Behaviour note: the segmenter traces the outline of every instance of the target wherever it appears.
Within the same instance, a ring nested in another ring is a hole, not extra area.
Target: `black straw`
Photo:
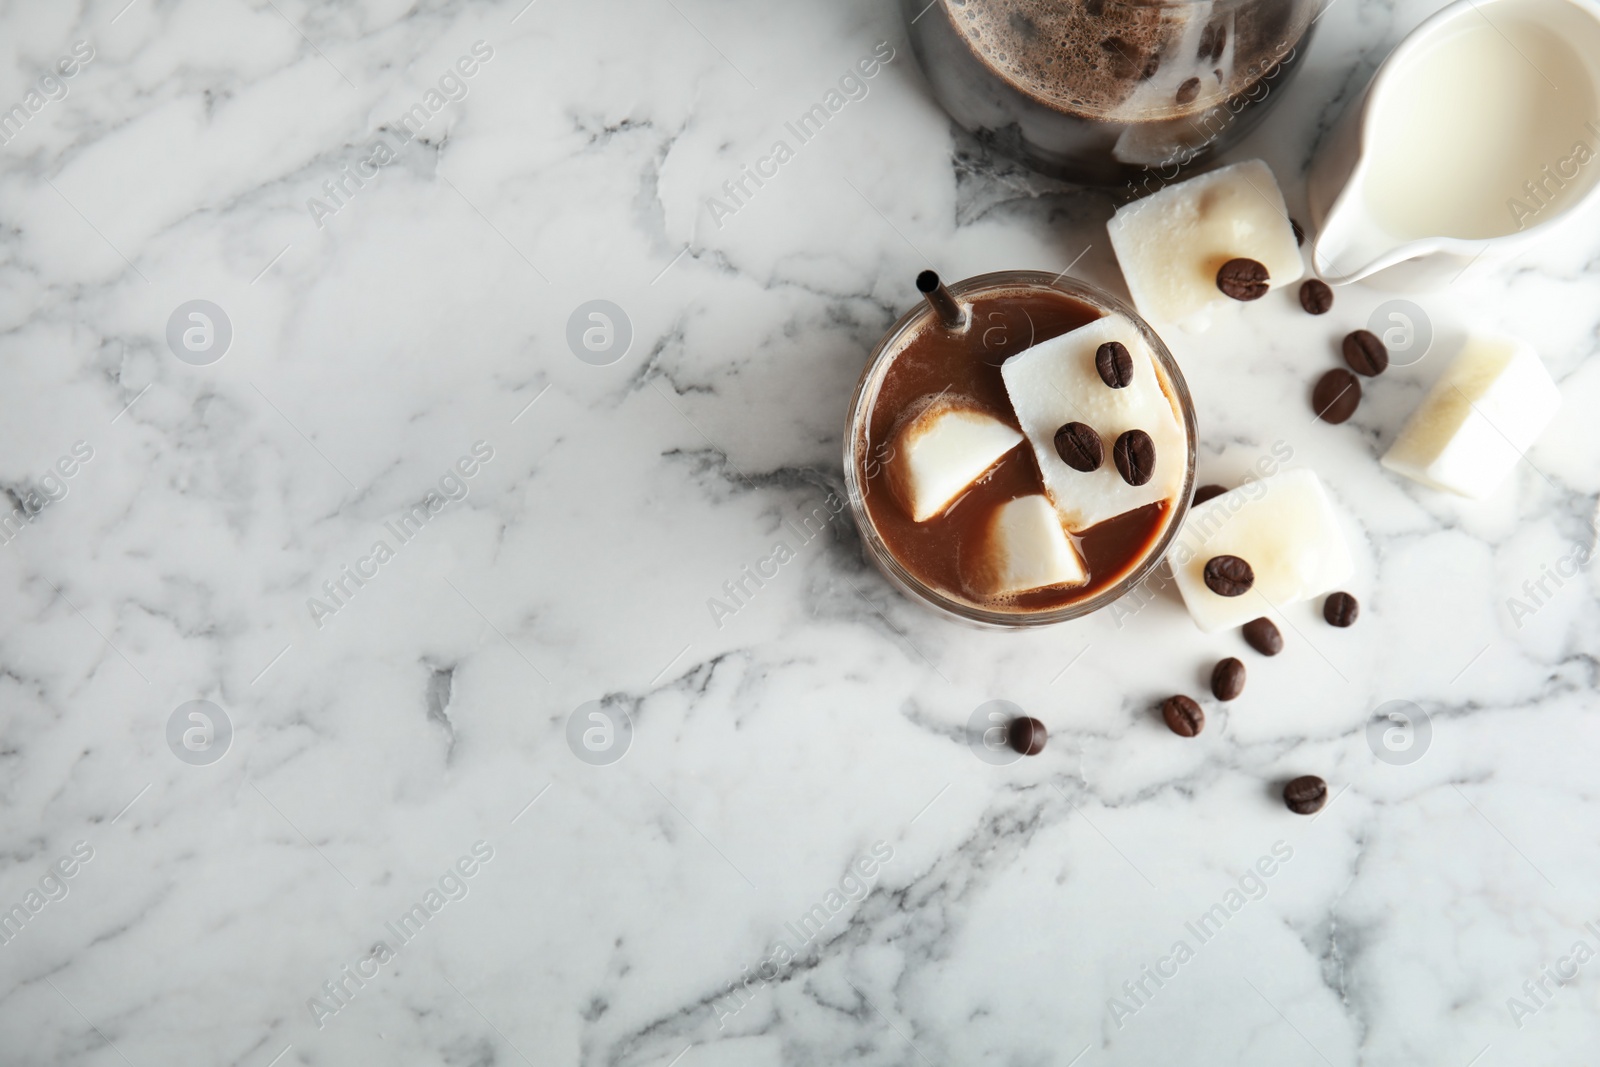
[[[961,307],[933,270],[925,270],[917,276],[917,287],[923,294],[945,328],[952,330],[960,329],[965,325],[966,317]]]

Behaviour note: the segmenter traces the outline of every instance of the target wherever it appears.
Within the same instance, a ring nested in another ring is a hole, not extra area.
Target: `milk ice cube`
[[[1080,555],[1065,533],[1056,511],[1044,495],[1034,494],[1015,499],[996,508],[970,556],[964,553],[965,580],[970,592],[980,597],[996,597],[1054,586],[1084,584],[1089,575]]]
[[[1177,586],[1194,621],[1206,633],[1239,626],[1275,608],[1325,594],[1346,582],[1354,568],[1332,504],[1316,474],[1309,469],[1295,469],[1236,488],[1191,509],[1169,557]],[[1253,588],[1238,597],[1223,597],[1206,586],[1203,574],[1207,561],[1218,555],[1233,555],[1249,562],[1255,574]]]
[[[1069,531],[1076,533],[1141,506],[1173,498],[1181,491],[1187,466],[1187,441],[1178,411],[1158,379],[1154,357],[1141,332],[1125,316],[1111,313],[1084,326],[1029,348],[1006,360],[1000,371],[1015,414],[1034,451],[1046,491]],[[1121,477],[1112,459],[1113,444],[1129,429],[1143,429],[1154,442],[1155,462],[1153,478],[1142,486],[1131,486]],[[1056,431],[1067,422],[1082,422],[1100,434],[1105,458],[1097,470],[1083,473],[1068,466],[1054,449]],[[1107,386],[1095,367],[1098,347],[1113,340],[1125,346],[1132,358],[1133,378],[1128,386],[1116,390]]]
[[[1279,187],[1265,162],[1249,159],[1172,185],[1120,208],[1106,226],[1135,305],[1144,316],[1197,329],[1207,328],[1214,306],[1234,302],[1219,290],[1216,279],[1219,268],[1233,258],[1254,259],[1267,268],[1271,289],[1301,279],[1304,265]]]
[[[1021,434],[998,419],[960,399],[941,396],[927,398],[910,408],[897,427],[886,473],[892,494],[914,521],[923,522],[939,514],[968,487],[1022,440]]]
[[[1475,498],[1488,496],[1507,476],[1553,418],[1561,403],[1561,394],[1536,352],[1526,343],[1513,338],[1473,336],[1469,340],[1409,420],[1381,461],[1385,467],[1428,486]]]

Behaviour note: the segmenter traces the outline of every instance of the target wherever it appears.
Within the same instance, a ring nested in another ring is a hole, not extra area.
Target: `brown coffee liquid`
[[[1216,102],[1211,89],[1230,97],[1244,92],[1274,67],[1304,34],[1313,16],[1313,5],[1269,0],[1199,0],[1191,4],[1160,6],[1122,0],[945,0],[944,6],[955,29],[982,61],[1022,93],[1046,105],[1090,119],[1106,119],[1159,71],[1174,85],[1190,76],[1200,79],[1208,91],[1184,101],[1176,97],[1120,121],[1156,121],[1204,111]]]
[[[958,600],[991,610],[1027,613],[1057,609],[1089,598],[1119,581],[1146,556],[1165,528],[1172,505],[1164,502],[1146,505],[1071,536],[1085,562],[1090,578],[1084,585],[1033,590],[1005,598],[979,599],[967,591],[962,580],[963,550],[975,550],[995,509],[1016,498],[1045,492],[1031,444],[1024,440],[940,515],[919,524],[893,498],[886,473],[900,415],[934,394],[965,399],[1020,432],[999,368],[1005,359],[1034,344],[1067,333],[1103,316],[1101,310],[1061,293],[1039,289],[996,291],[962,299],[971,307],[972,325],[962,332],[946,331],[930,316],[887,366],[868,419],[867,439],[857,453],[858,472],[869,517],[891,555],[924,584]]]

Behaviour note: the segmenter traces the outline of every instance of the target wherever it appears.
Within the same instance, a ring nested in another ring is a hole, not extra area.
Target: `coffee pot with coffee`
[[[938,100],[956,121],[985,144],[1046,174],[1119,190],[1130,199],[1160,188],[1195,163],[1240,140],[1261,121],[1291,79],[1309,42],[1322,0],[931,0],[901,0],[913,46]]]

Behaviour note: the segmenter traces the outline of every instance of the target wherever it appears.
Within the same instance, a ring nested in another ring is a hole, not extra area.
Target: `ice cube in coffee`
[[[1083,284],[1037,272],[1005,272],[962,282],[938,294],[957,303],[918,307],[892,329],[870,361],[852,406],[846,457],[852,504],[869,553],[901,588],[961,617],[1003,625],[1025,625],[1074,617],[1110,602],[1158,561],[1186,506],[1194,465],[1194,416],[1180,374],[1162,343],[1131,310]]]

